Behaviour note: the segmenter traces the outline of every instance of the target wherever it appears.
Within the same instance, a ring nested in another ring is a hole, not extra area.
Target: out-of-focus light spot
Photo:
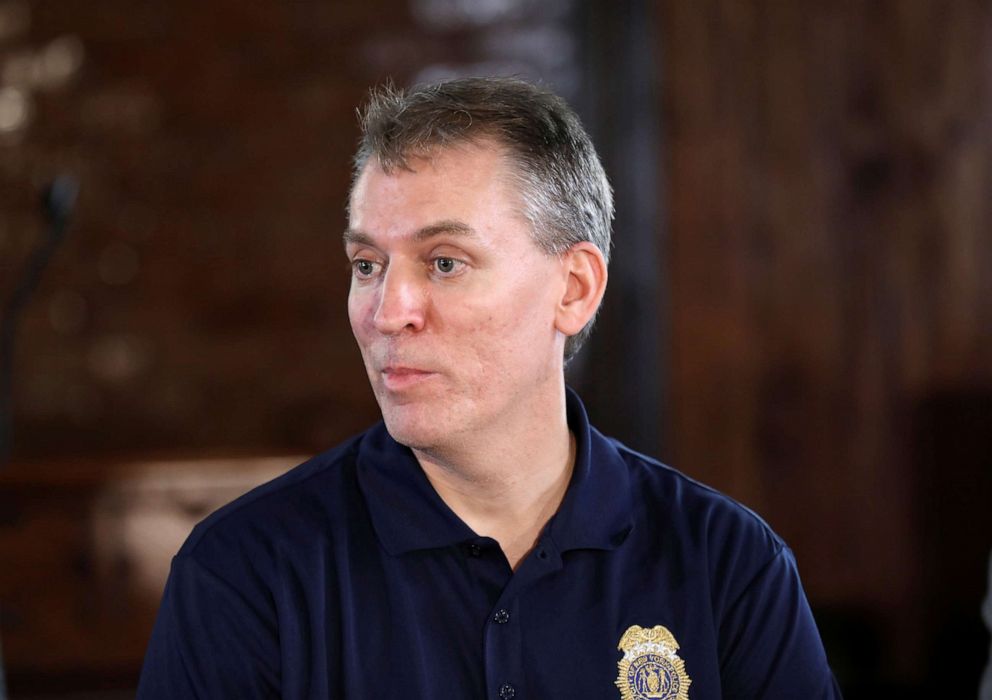
[[[415,16],[422,24],[436,28],[449,29],[464,26],[481,26],[508,19],[526,9],[529,0],[415,0],[411,7]]]
[[[0,134],[17,132],[24,128],[30,119],[31,111],[30,99],[25,92],[15,87],[0,88]]]
[[[72,335],[82,330],[87,320],[88,312],[86,301],[77,291],[62,291],[55,295],[49,305],[49,318],[52,328],[63,335]]]
[[[116,242],[104,249],[99,258],[98,265],[99,278],[106,284],[116,286],[124,285],[132,281],[136,276],[140,267],[138,255],[134,248],[126,243]]]
[[[151,352],[147,344],[133,335],[121,334],[123,335],[108,336],[97,340],[90,349],[87,355],[87,364],[91,372],[100,379],[114,383],[123,383],[133,379],[144,371],[149,364]]]
[[[66,82],[77,73],[83,63],[85,52],[81,41],[78,37],[67,35],[54,40],[45,47],[38,58],[42,68],[40,73],[43,75],[44,87],[58,87]]]
[[[495,75],[506,76],[510,75],[535,78],[536,74],[533,65],[524,61],[506,60],[494,60],[471,63],[441,63],[429,64],[415,74],[411,84],[428,83],[458,78],[482,75]]]
[[[0,40],[11,39],[27,31],[30,26],[30,9],[27,3],[22,0],[9,0],[0,3]]]
[[[28,89],[53,89],[63,86],[81,68],[84,58],[84,49],[80,38],[67,34],[52,41],[42,49],[37,51],[22,51],[11,56],[5,62],[2,73],[3,80],[6,84]]]
[[[571,64],[575,62],[578,51],[575,40],[569,30],[562,26],[545,24],[531,28],[495,29],[486,33],[478,39],[481,49],[488,55],[527,60],[534,65],[542,68],[542,72],[547,73],[547,68]]]

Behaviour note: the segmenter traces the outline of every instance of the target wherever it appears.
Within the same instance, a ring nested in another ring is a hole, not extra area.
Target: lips
[[[387,366],[380,370],[380,374],[385,388],[391,391],[400,391],[412,388],[423,383],[436,375],[435,372],[418,368],[403,366]]]

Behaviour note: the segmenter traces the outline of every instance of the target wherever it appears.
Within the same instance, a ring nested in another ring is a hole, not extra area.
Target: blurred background
[[[737,498],[762,514],[793,547],[834,668],[848,698],[974,698],[990,643],[980,617],[992,536],[992,8],[980,1],[644,0],[295,0],[0,0],[0,297],[9,366],[10,460],[0,467],[0,644],[11,698],[131,698],[171,555],[196,521],[221,504],[374,422],[378,415],[346,319],[347,268],[340,243],[358,107],[368,87],[390,78],[399,84],[470,74],[518,75],[545,82],[575,104],[601,151],[617,193],[616,252],[599,331],[568,372],[600,428]],[[31,295],[30,271],[44,246],[54,253]],[[42,206],[46,190],[57,180],[64,208]],[[58,228],[79,187],[63,239]]]

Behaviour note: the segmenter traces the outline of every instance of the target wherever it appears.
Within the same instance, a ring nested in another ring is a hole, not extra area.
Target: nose
[[[391,265],[386,271],[379,292],[378,303],[373,316],[373,323],[377,331],[384,334],[396,334],[405,331],[418,331],[423,328],[426,314],[427,294],[425,287],[412,271],[405,270],[398,265]]]

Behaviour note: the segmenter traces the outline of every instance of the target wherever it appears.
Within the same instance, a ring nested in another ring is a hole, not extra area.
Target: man
[[[563,368],[588,333],[606,287],[612,194],[593,147],[572,111],[555,95],[520,80],[468,78],[404,92],[375,92],[364,114],[344,244],[353,269],[348,314],[385,422],[241,498],[198,525],[175,559],[143,671],[139,698],[665,698],[834,698],[837,690],[788,548],[758,517],[725,497],[599,434],[589,426],[582,404],[564,385]]]

